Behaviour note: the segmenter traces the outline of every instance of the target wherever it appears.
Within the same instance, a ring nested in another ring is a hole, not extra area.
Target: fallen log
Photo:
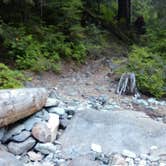
[[[6,126],[19,120],[31,115],[39,110],[45,105],[48,95],[47,90],[44,88],[25,88],[21,89],[16,89],[0,90],[0,127]]]

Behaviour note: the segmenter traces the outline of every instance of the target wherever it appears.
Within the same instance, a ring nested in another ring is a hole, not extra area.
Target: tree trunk
[[[131,13],[131,0],[118,0],[118,20],[124,20],[127,27],[129,27],[130,23]]]
[[[16,89],[10,90],[12,89],[4,90],[0,90],[0,127],[2,127],[15,122],[28,116],[36,112],[42,108],[45,104],[48,96],[46,89],[42,88],[27,88],[23,89]]]

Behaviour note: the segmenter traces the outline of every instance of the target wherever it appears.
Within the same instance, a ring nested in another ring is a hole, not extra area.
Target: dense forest
[[[0,0],[0,88],[7,88],[22,87],[22,82],[26,79],[22,71],[27,70],[36,72],[47,71],[53,71],[57,73],[61,71],[61,61],[74,61],[78,64],[84,63],[89,58],[91,51],[100,52],[101,48],[103,49],[109,45],[109,34],[111,34],[118,40],[125,44],[126,48],[128,49],[127,62],[118,69],[117,73],[128,72],[130,71],[135,73],[139,89],[143,92],[158,97],[162,97],[166,95],[166,35],[165,4],[164,0],[92,0],[8,0]],[[121,57],[118,61],[120,64]]]

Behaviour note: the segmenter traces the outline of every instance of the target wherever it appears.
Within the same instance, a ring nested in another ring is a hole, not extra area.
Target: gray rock
[[[44,143],[52,141],[51,140],[51,133],[46,123],[42,122],[38,122],[40,123],[36,123],[33,128],[32,131],[32,133],[33,137],[39,141]]]
[[[59,101],[57,99],[53,98],[48,98],[46,103],[45,106],[46,107],[57,107],[59,105]]]
[[[35,115],[36,117],[41,119],[45,121],[48,121],[49,117],[49,114],[46,109],[42,109],[42,110],[36,113]]]
[[[136,158],[136,154],[135,153],[128,150],[123,150],[122,155],[126,157],[135,158]]]
[[[116,166],[128,166],[128,165],[124,158],[119,154],[114,154],[116,155],[112,156],[111,163],[111,165]]]
[[[35,144],[37,142],[32,138],[31,137],[29,138],[25,141],[20,143],[15,142],[11,142],[8,144],[8,148],[9,152],[10,152],[16,155],[19,155],[24,153],[31,149]]]
[[[99,163],[95,161],[90,160],[89,158],[85,156],[81,156],[81,157],[76,158],[72,160],[69,164],[69,166],[99,166]]]
[[[0,166],[23,166],[23,164],[19,161],[17,160],[13,154],[3,151],[0,151]]]
[[[144,153],[148,153],[151,146],[155,145],[159,148],[166,147],[166,125],[162,123],[153,120],[143,113],[139,112],[132,111],[113,111],[109,112],[93,111],[81,111],[76,113],[76,114],[61,137],[60,137],[59,141],[63,146],[63,151],[69,156],[73,157],[77,154],[81,154],[83,155],[89,153],[90,149],[90,145],[93,143],[101,145],[102,149],[105,154],[116,152],[121,153],[122,149],[127,149],[131,151],[136,154]]]
[[[0,131],[0,142],[3,138],[5,133],[5,128],[1,128]]]
[[[31,133],[28,131],[25,130],[23,131],[17,135],[14,136],[10,139],[17,142],[21,142],[25,141],[29,136],[30,138]]]
[[[64,108],[56,107],[51,107],[53,108],[49,108],[48,111],[48,112],[53,113],[55,113],[59,115],[64,115],[65,113],[65,112]]]
[[[57,150],[55,145],[51,143],[37,143],[36,147],[35,145],[35,150],[41,152],[43,154],[55,153],[56,151]]]
[[[25,129],[29,131],[32,129],[35,124],[35,123],[40,122],[41,122],[42,119],[41,118],[37,118],[34,116],[33,116],[29,118],[24,122]]]
[[[25,127],[22,123],[21,125],[17,125],[12,128],[11,127],[8,131],[7,129],[6,132],[2,140],[4,142],[8,141],[11,137],[20,133],[21,133],[21,131],[25,129]]]

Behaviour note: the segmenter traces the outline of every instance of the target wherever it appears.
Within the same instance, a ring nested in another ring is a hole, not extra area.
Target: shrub
[[[135,72],[138,84],[139,89],[143,92],[146,92],[151,94],[157,97],[162,97],[160,96],[166,95],[166,91],[164,90],[166,86],[166,78],[164,74],[165,74],[164,67],[165,64],[161,56],[158,55],[153,53],[148,49],[150,48],[134,46],[133,45],[132,50],[129,56],[129,60],[128,69],[131,71]]]
[[[19,88],[23,86],[22,82],[26,79],[25,78],[21,72],[15,70],[11,70],[5,65],[1,63],[0,64],[0,89],[13,88]]]

